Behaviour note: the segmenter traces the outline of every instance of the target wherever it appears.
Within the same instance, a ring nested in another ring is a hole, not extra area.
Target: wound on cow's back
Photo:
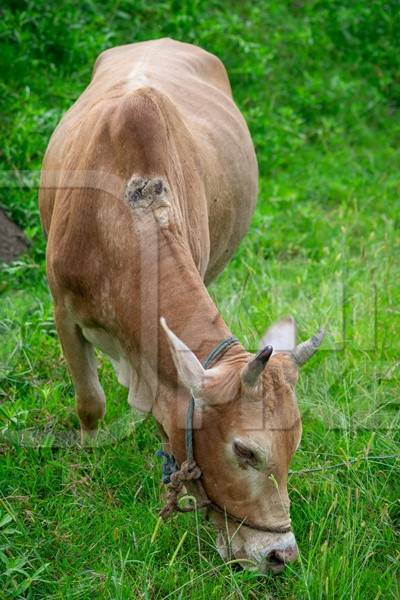
[[[168,216],[171,205],[170,200],[170,192],[168,184],[163,177],[132,176],[127,185],[125,192],[125,199],[133,211],[151,209],[154,213],[157,219],[161,225],[168,225]]]

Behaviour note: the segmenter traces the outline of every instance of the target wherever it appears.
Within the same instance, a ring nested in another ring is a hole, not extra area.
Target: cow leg
[[[96,360],[93,347],[84,337],[80,328],[65,309],[56,306],[55,313],[55,321],[57,329],[72,380],[74,384],[77,410],[81,426],[81,436],[83,442],[86,436],[95,437],[99,419],[103,418],[105,411],[105,395],[98,378]]]

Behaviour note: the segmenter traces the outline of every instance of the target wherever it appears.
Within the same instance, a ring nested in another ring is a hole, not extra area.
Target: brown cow
[[[254,358],[238,343],[231,343],[207,370],[200,363],[230,332],[204,287],[225,267],[247,229],[256,203],[258,174],[254,150],[245,121],[233,101],[225,68],[216,57],[197,47],[167,39],[116,47],[99,55],[90,84],[62,120],[52,136],[44,159],[40,196],[41,221],[47,236],[47,274],[55,306],[56,325],[76,392],[77,409],[83,435],[93,435],[105,411],[105,397],[98,378],[93,346],[99,347],[111,358],[120,382],[129,388],[129,404],[138,411],[155,415],[167,447],[183,470],[188,451],[184,441],[189,394],[194,396],[193,438],[198,481],[187,486],[197,498],[206,496],[218,533],[217,547],[222,557],[236,556],[246,568],[278,571],[298,554],[290,523],[287,488],[288,464],[300,441],[301,423],[294,392],[298,368],[317,349],[321,335],[295,348],[293,321],[283,321],[268,332],[262,344],[287,351],[270,356],[273,348],[266,347]]]

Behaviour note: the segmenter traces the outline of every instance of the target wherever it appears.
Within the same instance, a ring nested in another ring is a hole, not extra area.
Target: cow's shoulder
[[[176,123],[179,118],[177,108],[168,96],[158,89],[151,86],[145,86],[128,92],[121,98],[116,101],[109,102],[108,108],[99,120],[98,127],[107,131],[112,146],[120,157],[120,164],[126,163],[130,170],[133,166],[140,171],[148,174],[155,173],[159,174],[165,171],[165,165],[168,160],[169,137],[176,127]]]

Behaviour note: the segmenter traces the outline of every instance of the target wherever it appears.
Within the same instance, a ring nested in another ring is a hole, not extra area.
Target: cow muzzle
[[[280,534],[270,534],[266,536],[257,531],[241,528],[228,540],[225,534],[219,533],[216,541],[217,549],[221,557],[226,561],[232,559],[237,559],[239,565],[244,569],[264,574],[270,572],[276,574],[281,572],[287,564],[298,558],[298,547],[294,536],[292,532]]]

